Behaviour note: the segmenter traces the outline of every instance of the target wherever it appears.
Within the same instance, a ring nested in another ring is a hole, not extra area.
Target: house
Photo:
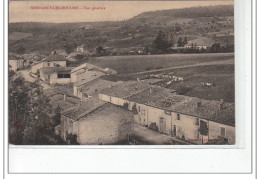
[[[229,144],[235,144],[235,128],[234,105],[233,103],[224,103],[223,101],[207,100],[197,98],[174,94],[165,89],[157,87],[151,87],[130,95],[126,98],[123,97],[116,94],[111,94],[111,96],[100,94],[100,99],[120,106],[124,106],[134,112],[134,122],[140,125],[155,129],[159,132],[162,133],[197,144],[205,143],[209,143],[216,140],[221,140]]]
[[[121,82],[115,82],[101,79],[97,78],[94,79],[90,81],[86,81],[85,83],[77,83],[73,85],[73,91],[74,95],[82,100],[85,100],[94,95],[98,95],[98,93],[102,90],[106,88],[110,88]]]
[[[83,45],[77,46],[76,51],[82,53],[88,53],[88,49],[86,45],[85,44],[81,44]]]
[[[54,67],[56,68],[50,67],[40,68],[40,79],[47,82],[52,85],[53,84],[66,84],[71,83],[71,76],[70,72],[72,68],[70,67]]]
[[[212,39],[205,37],[200,37],[202,38],[198,38],[193,40],[187,41],[189,42],[185,45],[184,46],[185,48],[194,49],[206,49],[212,46],[213,42]]]
[[[56,54],[56,52],[53,52],[52,54],[40,61],[36,63],[32,64],[31,68],[31,72],[34,74],[39,74],[39,72],[41,68],[50,67],[66,67],[66,58],[64,56]]]
[[[10,67],[10,71],[11,70],[15,72],[18,71],[18,70],[23,68],[24,67],[24,63],[26,62],[25,60],[11,53],[9,53],[8,56],[8,63]]]
[[[107,88],[101,91],[98,96],[100,100],[106,101],[119,106],[124,106],[125,100],[125,98],[129,97],[142,91],[149,88],[150,86],[150,85],[145,83],[134,81],[126,81],[128,82],[124,82],[110,88]]]
[[[96,78],[98,78],[105,75],[106,73],[107,72],[103,69],[94,65],[87,63],[85,63],[81,65],[72,69],[71,72],[71,82],[74,83],[86,80],[86,81],[90,81]]]
[[[100,100],[97,98],[90,98],[90,99],[79,104],[74,107],[62,112],[61,119],[60,129],[61,137],[64,141],[71,142],[67,139],[68,135],[72,135],[76,136],[77,143],[85,145],[88,144],[92,145],[107,144],[113,144],[122,141],[126,140],[131,135],[133,130],[132,121],[133,117],[131,112],[127,110]]]

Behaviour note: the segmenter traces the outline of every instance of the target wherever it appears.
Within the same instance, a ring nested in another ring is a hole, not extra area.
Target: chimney
[[[200,101],[198,102],[197,103],[197,108],[200,108],[202,104]]]
[[[51,55],[52,54],[56,54],[56,51],[52,51]]]
[[[66,101],[66,94],[64,94],[64,101]]]
[[[223,103],[224,103],[224,99],[220,99],[220,102]]]

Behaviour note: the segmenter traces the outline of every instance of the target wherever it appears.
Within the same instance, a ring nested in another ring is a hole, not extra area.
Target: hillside
[[[234,44],[234,13],[233,6],[210,6],[206,7],[198,7],[182,9],[167,10],[148,12],[143,13],[125,21],[111,22],[61,23],[63,24],[47,23],[9,23],[9,31],[16,34],[20,32],[26,33],[30,33],[33,35],[20,39],[9,39],[9,45],[10,51],[16,51],[17,48],[24,47],[26,52],[36,51],[41,53],[46,54],[53,50],[63,49],[67,46],[74,48],[79,45],[86,44],[91,49],[95,49],[99,46],[105,47],[111,53],[107,55],[128,54],[131,50],[150,46],[156,37],[159,30],[166,32],[176,44],[179,37],[187,37],[188,41],[205,37],[206,37],[217,43],[223,45],[230,44]]]

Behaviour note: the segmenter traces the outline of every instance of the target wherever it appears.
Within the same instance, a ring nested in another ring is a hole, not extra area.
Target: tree
[[[96,49],[96,53],[98,56],[102,56],[105,55],[106,51],[102,46],[98,46]]]
[[[183,42],[183,46],[187,44],[188,43],[186,35]]]
[[[208,127],[207,122],[206,122],[202,120],[200,120],[200,126],[199,131],[202,136],[202,145],[203,143],[203,136],[207,136],[208,134]]]
[[[16,50],[16,53],[19,54],[24,54],[25,52],[25,48],[23,46],[19,46]]]
[[[75,45],[69,44],[68,44],[64,46],[66,53],[69,54],[73,52],[75,47],[73,46]]]
[[[160,30],[156,38],[153,43],[156,51],[160,53],[164,53],[169,51],[171,46],[172,46],[172,43],[168,41],[168,39],[167,35]]]
[[[9,143],[20,145],[23,144],[38,144],[39,138],[42,136],[40,135],[41,131],[50,129],[51,125],[49,117],[47,114],[49,114],[51,110],[51,106],[49,104],[48,98],[44,95],[40,87],[37,83],[32,83],[26,82],[21,76],[16,78],[11,78],[9,82]]]
[[[183,47],[183,42],[181,36],[178,40],[177,45],[179,47]]]

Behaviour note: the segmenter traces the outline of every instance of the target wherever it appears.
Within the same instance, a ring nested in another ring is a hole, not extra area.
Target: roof
[[[235,126],[235,108],[234,103],[223,103],[223,107],[224,108],[220,109],[221,101],[213,100],[209,100],[199,99],[199,98],[180,95],[176,95],[165,89],[157,87],[153,87],[155,88],[150,88],[143,91],[127,98],[127,100],[139,103],[140,104],[144,104],[155,107],[179,113],[209,120],[224,124],[231,126]],[[201,102],[201,107],[197,107],[197,102]]]
[[[100,77],[104,75],[104,73],[95,71],[88,71],[84,72],[85,74],[85,79],[77,82],[74,84],[74,86],[79,87],[94,80],[99,78]]]
[[[144,90],[125,99],[127,99],[127,100],[141,104],[148,104],[150,102],[156,101],[162,98],[164,98],[167,93],[168,89],[159,87],[151,87],[149,88]]]
[[[79,119],[82,120],[97,120],[98,118],[99,122],[102,120],[107,123],[105,125],[115,127],[114,124],[115,123],[107,122],[110,118],[111,119],[118,124],[122,124],[123,125],[126,123],[132,122],[133,116],[133,112],[130,111],[122,107],[109,103],[107,103],[94,110],[94,113],[90,113]],[[95,115],[96,116],[91,116],[91,115]],[[112,115],[112,119],[111,117]]]
[[[101,68],[96,66],[89,63],[85,63],[81,65],[73,68],[71,71],[71,73],[73,73],[79,70],[83,69],[87,70],[86,69],[90,70],[91,69],[97,70],[103,72],[107,72],[105,70]]]
[[[72,68],[73,67],[46,67],[41,69],[44,74],[51,74],[57,72],[70,72]]]
[[[79,89],[81,89],[82,92],[87,94],[90,95],[94,95],[92,94],[98,93],[102,90],[106,88],[112,88],[110,87],[114,86],[118,84],[118,82],[116,82],[100,79],[97,79],[93,80],[80,86]]]
[[[211,46],[213,43],[212,39],[210,39],[206,37],[202,37],[200,38],[199,38],[189,41],[188,42],[185,46],[192,46],[192,44],[195,45],[196,44],[198,46]]]
[[[66,61],[66,58],[64,56],[57,54],[52,54],[50,55],[41,61]]]
[[[78,104],[77,105],[62,112],[62,116],[63,115],[70,118],[74,120],[77,120],[91,112],[96,109],[105,104],[107,102],[102,101],[95,97],[92,97],[85,101]]]
[[[24,60],[15,54],[13,53],[12,53],[8,53],[8,60]]]
[[[105,94],[111,96],[122,98],[126,98],[137,93],[141,92],[141,91],[146,89],[150,87],[150,85],[145,83],[134,81],[126,81],[128,82],[123,82],[113,87],[105,89],[100,92],[100,94]]]

